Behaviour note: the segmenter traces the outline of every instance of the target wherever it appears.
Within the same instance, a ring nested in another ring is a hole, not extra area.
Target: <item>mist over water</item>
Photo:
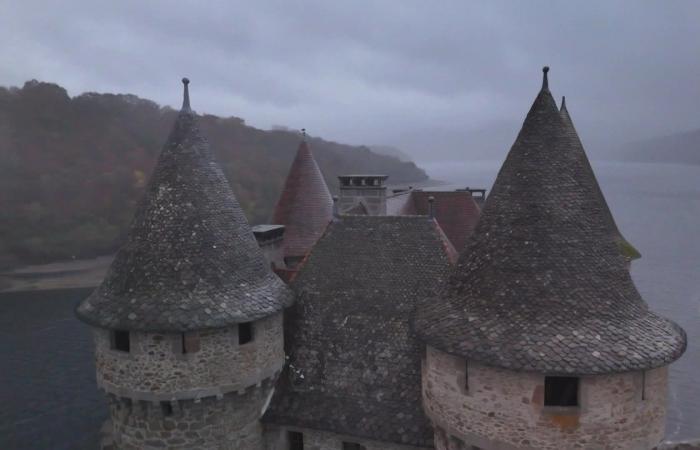
[[[632,264],[632,275],[637,287],[651,309],[679,323],[688,335],[688,349],[682,358],[671,366],[670,404],[667,423],[667,437],[674,440],[700,437],[700,387],[696,381],[700,360],[700,240],[697,235],[700,228],[700,166],[669,164],[592,161],[593,168],[621,232],[642,254],[642,258]],[[453,187],[491,188],[502,161],[478,161],[474,162],[432,162],[420,163],[432,178],[447,181]]]

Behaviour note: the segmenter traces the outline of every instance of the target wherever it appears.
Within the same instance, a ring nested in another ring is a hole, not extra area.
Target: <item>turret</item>
[[[426,344],[422,381],[424,409],[435,427],[435,449],[471,448],[543,449],[584,448],[648,449],[654,447],[664,436],[669,364],[681,356],[686,346],[686,335],[678,325],[651,312],[632,282],[619,243],[620,237],[577,136],[558,109],[550,92],[545,67],[543,85],[499,173],[476,228],[443,290],[434,298],[427,298],[417,310],[414,326]]]
[[[282,310],[293,302],[292,293],[270,270],[241,209],[197,124],[197,116],[189,106],[188,79],[184,79],[184,102],[170,136],[161,153],[143,198],[136,212],[125,244],[118,252],[102,283],[76,310],[78,317],[93,328],[95,345],[98,386],[108,394],[114,444],[121,449],[180,448],[263,448],[260,419],[284,363]]]
[[[332,197],[321,172],[313,156],[306,138],[306,132],[302,129],[302,139],[300,143],[294,160],[291,166],[282,192],[275,208],[273,216],[273,223],[285,226],[283,241],[284,260],[289,269],[294,269],[316,242],[332,219],[333,209]]]

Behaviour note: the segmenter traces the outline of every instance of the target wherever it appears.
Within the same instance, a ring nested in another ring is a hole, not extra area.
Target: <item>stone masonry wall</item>
[[[471,448],[470,446],[491,450],[508,449],[627,449],[631,450],[650,449],[663,439],[667,397],[667,367],[640,372],[584,377],[580,379],[580,408],[544,408],[544,378],[543,374],[514,372],[469,362],[468,389],[465,389],[465,360],[428,347],[423,366],[423,399],[426,412],[436,426],[436,446],[438,450]]]
[[[143,401],[132,401],[112,395],[109,396],[112,430],[112,440],[114,447],[120,450],[187,449],[215,450],[230,449],[263,450],[262,431],[259,417],[271,394],[275,379],[268,379],[259,387],[254,386],[241,393],[235,392],[227,394],[221,398],[209,397],[196,402],[192,400],[184,400],[168,402],[171,409],[166,410],[163,404]]]
[[[287,438],[289,430],[303,433],[304,443],[304,450],[343,450],[343,442],[362,444],[365,450],[429,450],[426,448],[369,440],[351,436],[347,436],[325,431],[295,428],[288,428],[271,425],[265,425],[265,436],[266,450],[287,450],[290,446]]]
[[[282,313],[254,322],[254,341],[239,346],[237,327],[200,332],[200,350],[193,353],[181,354],[181,335],[137,332],[130,332],[130,353],[110,349],[110,331],[101,329],[95,329],[97,379],[98,385],[110,393],[135,400],[155,401],[177,399],[192,399],[213,396],[220,396],[224,393],[241,390],[279,372],[284,364]]]

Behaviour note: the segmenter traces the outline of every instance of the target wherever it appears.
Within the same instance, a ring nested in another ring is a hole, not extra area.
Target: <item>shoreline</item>
[[[113,255],[106,255],[95,258],[54,262],[46,264],[23,266],[0,274],[0,293],[15,292],[45,291],[49,290],[66,289],[91,288],[97,287],[102,280],[113,258]]]

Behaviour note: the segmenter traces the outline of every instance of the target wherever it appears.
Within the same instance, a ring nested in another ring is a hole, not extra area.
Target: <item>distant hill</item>
[[[131,95],[86,93],[73,98],[60,86],[33,80],[18,88],[0,88],[0,268],[29,263],[41,263],[74,257],[89,257],[114,251],[123,237],[156,159],[176,117],[177,111]],[[268,221],[299,143],[299,134],[285,130],[266,131],[247,126],[241,118],[203,115],[200,124],[250,221],[255,224]],[[427,179],[425,172],[414,164],[372,152],[368,147],[350,146],[310,137],[310,144],[331,189],[337,188],[337,174],[367,172],[388,174],[393,182],[414,182]]]
[[[632,161],[651,162],[664,162],[694,164],[700,165],[700,129],[697,130],[660,137],[632,143],[625,145],[621,150],[619,154],[621,159]]]
[[[391,156],[401,161],[411,161],[411,157],[404,152],[398,148],[392,146],[382,145],[369,145],[370,150],[376,153],[383,155]]]

